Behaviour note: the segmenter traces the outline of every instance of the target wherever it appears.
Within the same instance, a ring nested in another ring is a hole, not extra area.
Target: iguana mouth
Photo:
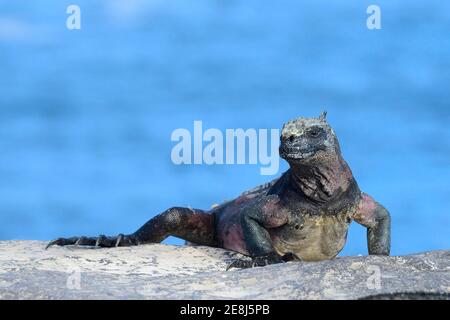
[[[284,145],[283,144],[280,148],[279,153],[280,151],[280,156],[285,159],[305,159],[313,156],[316,152],[317,151],[311,148],[303,149],[302,149],[298,147],[292,147]]]

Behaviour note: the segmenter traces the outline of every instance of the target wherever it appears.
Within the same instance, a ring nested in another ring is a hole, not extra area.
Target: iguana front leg
[[[368,250],[370,255],[390,255],[391,235],[391,220],[389,212],[381,205],[368,195],[362,192],[362,197],[359,203],[353,218],[354,220],[367,228],[367,234]]]
[[[267,229],[270,228],[280,227],[288,222],[288,215],[287,211],[280,207],[279,203],[280,199],[277,195],[270,195],[262,198],[255,203],[244,208],[241,214],[241,225],[247,250],[252,260],[246,260],[240,259],[236,260],[228,266],[227,271],[231,268],[247,268],[285,262],[300,259],[291,252],[281,257],[274,249],[270,235]]]

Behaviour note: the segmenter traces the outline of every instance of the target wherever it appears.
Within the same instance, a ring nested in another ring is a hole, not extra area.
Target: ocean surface
[[[172,148],[171,133],[178,128],[193,129],[193,120],[202,120],[204,128],[279,128],[286,120],[300,116],[318,116],[322,110],[328,110],[328,120],[338,135],[343,152],[361,188],[387,207],[392,215],[392,254],[406,254],[425,250],[450,249],[450,1],[344,1],[178,0],[140,0],[0,1],[0,239],[49,239],[62,236],[128,233],[134,231],[154,215],[172,206],[207,208],[275,177],[260,175],[260,165],[173,165],[170,156]],[[367,254],[365,229],[355,223],[351,228],[343,255]],[[366,26],[367,6],[377,3],[381,9],[382,30],[369,30]],[[76,3],[81,9],[81,30],[68,30],[66,7]],[[182,244],[181,239],[169,238],[165,243]],[[279,173],[288,167],[282,161]]]

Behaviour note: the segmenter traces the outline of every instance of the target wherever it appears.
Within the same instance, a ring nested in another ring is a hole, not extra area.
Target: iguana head
[[[326,112],[324,112],[317,118],[298,118],[285,123],[282,130],[280,146],[279,150],[280,156],[291,164],[318,165],[325,164],[329,161],[336,158],[336,155],[340,154],[340,150],[336,135],[326,120]]]

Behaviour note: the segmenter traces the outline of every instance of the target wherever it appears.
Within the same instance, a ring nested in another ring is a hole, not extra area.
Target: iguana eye
[[[321,128],[316,127],[314,128],[310,128],[312,129],[308,130],[307,135],[311,137],[316,138],[322,135],[323,131]]]
[[[295,136],[293,135],[289,135],[291,136],[282,136],[280,140],[282,141],[280,142],[288,142],[293,143],[295,139]]]

